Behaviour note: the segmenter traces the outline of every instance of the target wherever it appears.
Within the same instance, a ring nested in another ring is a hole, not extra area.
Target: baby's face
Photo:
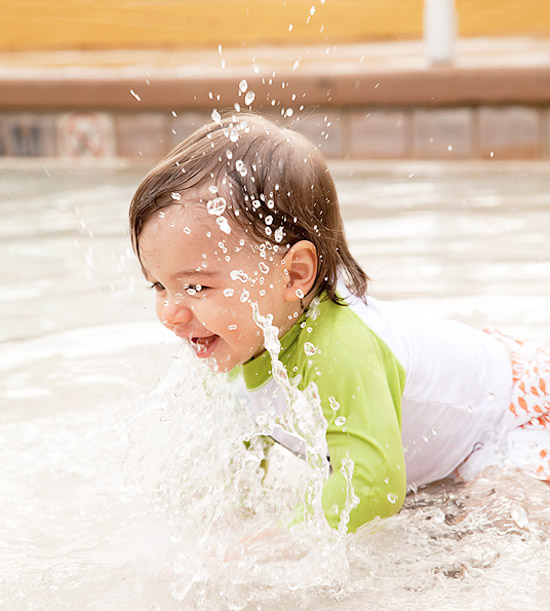
[[[264,345],[263,333],[253,320],[251,303],[258,303],[260,315],[273,314],[273,324],[285,332],[296,319],[299,301],[290,303],[283,299],[283,289],[289,280],[281,261],[281,254],[268,251],[266,257],[262,257],[258,247],[254,248],[245,232],[230,228],[222,215],[207,212],[204,205],[197,205],[198,198],[189,196],[183,201],[164,208],[147,221],[139,238],[140,255],[146,279],[151,282],[156,294],[156,312],[161,322],[178,336],[190,342],[197,356],[218,371],[228,371],[263,351]]]

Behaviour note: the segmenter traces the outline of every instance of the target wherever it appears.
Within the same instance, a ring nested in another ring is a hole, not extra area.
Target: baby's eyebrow
[[[182,270],[173,275],[176,278],[192,276],[210,277],[217,276],[218,272],[201,267],[197,267],[197,268]]]

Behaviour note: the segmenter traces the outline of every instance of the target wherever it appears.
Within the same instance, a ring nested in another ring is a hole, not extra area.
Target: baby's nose
[[[164,301],[162,309],[160,313],[161,322],[166,326],[171,327],[188,323],[193,317],[193,313],[190,307],[181,302],[177,297],[173,299]]]

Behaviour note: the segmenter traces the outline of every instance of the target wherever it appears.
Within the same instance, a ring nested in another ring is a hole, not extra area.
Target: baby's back
[[[418,485],[436,480],[448,475],[467,458],[477,444],[483,442],[498,431],[510,401],[512,385],[512,371],[509,356],[500,342],[490,335],[458,322],[423,317],[405,305],[379,301],[369,296],[366,304],[357,298],[346,299],[352,309],[379,338],[388,346],[405,370],[406,378],[402,401],[402,435],[407,471],[407,481]]]

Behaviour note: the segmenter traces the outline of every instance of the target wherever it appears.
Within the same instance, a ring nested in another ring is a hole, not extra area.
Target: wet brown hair
[[[223,196],[228,201],[224,213],[232,227],[249,236],[253,243],[284,252],[299,240],[308,240],[314,244],[318,257],[318,271],[310,295],[320,295],[324,290],[332,301],[342,303],[336,293],[338,279],[341,275],[351,294],[364,298],[369,278],[349,252],[334,183],[322,155],[308,139],[292,130],[278,126],[264,118],[250,112],[223,116],[216,115],[214,120],[195,132],[170,152],[143,180],[132,199],[129,213],[130,233],[134,250],[140,259],[139,236],[147,220],[159,209],[177,203],[172,194],[184,195],[184,191],[196,191],[214,184],[219,191],[209,197]]]

